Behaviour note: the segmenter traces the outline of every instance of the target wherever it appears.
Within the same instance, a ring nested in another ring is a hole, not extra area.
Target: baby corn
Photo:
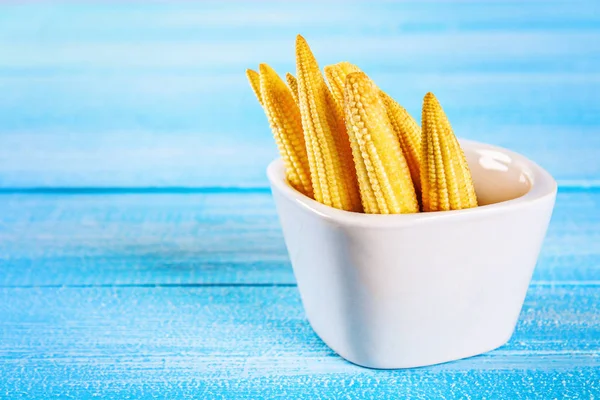
[[[400,142],[401,147],[409,168],[412,180],[419,195],[421,189],[420,180],[421,158],[421,143],[422,139],[421,128],[411,115],[399,104],[395,100],[381,90],[380,94],[386,106],[387,113],[393,128]]]
[[[260,64],[260,97],[280,153],[286,167],[286,175],[289,182],[294,188],[308,196],[313,198],[313,192],[307,153],[302,127],[300,111],[289,89],[273,69],[265,64]]]
[[[342,62],[324,67],[325,74],[335,100],[338,105],[343,108],[344,106],[344,91],[347,74],[355,72],[363,72],[356,66],[348,62]]]
[[[435,211],[456,210],[477,207],[477,200],[469,168],[464,154],[453,132],[450,124],[440,104],[432,93],[427,93],[424,99],[422,114],[422,130],[423,136],[422,151],[421,182],[423,211]]]
[[[249,69],[246,70],[246,75],[252,89],[258,101],[261,105],[263,105],[262,96],[261,97],[260,78],[259,73],[253,70]]]
[[[362,189],[366,184],[368,187],[368,182],[360,182],[368,178],[365,162],[362,157],[356,156],[360,153],[356,135],[351,134],[351,126],[346,121],[344,105],[344,98],[346,79],[347,75],[352,72],[361,72],[359,68],[348,62],[341,62],[336,64],[327,66],[324,69],[330,87],[333,100],[333,107],[343,123],[346,127],[353,154],[353,158],[358,180],[362,206],[365,211],[376,202],[372,191]]]
[[[290,185],[323,204],[347,211],[386,214],[454,210],[477,207],[477,197],[466,158],[443,110],[433,94],[428,92],[424,99],[421,125],[395,100],[377,87],[374,82],[355,65],[345,61],[324,67],[324,77],[306,40],[299,34],[296,39],[296,74],[286,73],[285,82],[267,64],[261,64],[259,73],[249,69],[246,74],[253,91],[267,116],[286,169],[286,176]]]
[[[362,71],[348,74],[345,85],[344,99],[346,120],[349,135],[353,137],[352,143],[355,160],[359,160],[364,164],[364,168],[358,168],[358,178],[363,205],[365,212],[383,214],[413,213],[418,212],[419,208],[413,183],[397,137],[388,118],[385,105],[380,95],[380,90]]]
[[[351,148],[345,127],[332,106],[334,102],[333,98],[326,85],[316,60],[306,41],[302,36],[298,35],[296,42],[296,59],[297,69],[298,99],[307,149],[309,164],[315,199],[323,204],[349,211],[362,211],[358,185],[355,168],[353,164]]]
[[[418,195],[420,192],[420,163],[421,141],[421,129],[419,125],[405,109],[392,98],[380,89],[379,93],[383,100],[392,126],[397,136],[410,171],[412,180],[417,190]],[[344,86],[347,75],[354,72],[362,72],[357,66],[348,62],[341,62],[336,64],[330,65],[325,67],[325,73],[332,92],[337,103],[343,107]]]
[[[298,102],[298,84],[296,79],[292,74],[288,73],[286,73],[286,79],[288,86],[290,89],[293,97],[296,102],[297,104]]]

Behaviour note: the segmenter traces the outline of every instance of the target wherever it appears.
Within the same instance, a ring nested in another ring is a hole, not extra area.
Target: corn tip
[[[252,89],[258,101],[261,105],[263,105],[263,101],[261,93],[260,84],[260,77],[259,73],[251,69],[246,69],[246,75]]]
[[[423,136],[422,155],[423,165],[421,171],[422,201],[424,211],[440,211],[464,209],[477,206],[477,200],[470,171],[463,151],[454,133],[446,115],[439,102],[430,91],[424,98],[422,116],[422,132]]]

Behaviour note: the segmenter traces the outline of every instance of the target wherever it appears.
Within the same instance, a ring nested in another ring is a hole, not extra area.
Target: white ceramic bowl
[[[289,254],[305,311],[312,328],[327,345],[344,358],[359,365],[375,368],[407,368],[441,363],[487,352],[506,343],[513,333],[552,213],[557,189],[556,181],[543,169],[523,156],[501,148],[465,140],[460,140],[470,166],[481,207],[466,210],[398,215],[370,215],[342,211],[320,204],[288,186],[280,159],[271,163],[267,171]]]

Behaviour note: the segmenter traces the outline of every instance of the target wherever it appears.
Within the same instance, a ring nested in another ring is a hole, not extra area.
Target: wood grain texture
[[[64,288],[0,289],[0,393],[12,399],[20,394],[38,398],[65,397],[85,398],[95,396],[148,398],[153,396],[215,398],[258,398],[374,397],[449,398],[470,396],[474,398],[562,398],[566,396],[589,398],[600,390],[600,316],[598,309],[600,290],[598,286],[565,286],[530,288],[515,334],[508,344],[488,354],[455,362],[414,370],[380,371],[357,367],[338,357],[316,337],[305,319],[296,288]]]
[[[0,3],[0,364],[0,398],[429,398],[600,398],[600,8],[599,1],[331,2],[321,0],[297,2],[136,2]],[[555,211],[515,334],[507,345],[487,354],[447,364],[404,371],[379,371],[359,368],[338,357],[316,337],[305,318],[265,177],[265,167],[277,154],[268,125],[245,80],[244,70],[267,61],[281,73],[294,70],[293,41],[298,32],[308,39],[322,65],[345,60],[356,63],[418,118],[423,94],[431,90],[438,96],[459,136],[504,146],[525,154],[549,170],[561,184]]]
[[[267,193],[206,193],[200,194],[63,195],[0,195],[0,286],[173,284],[295,284],[271,195]],[[559,192],[553,217],[534,277],[534,284],[559,284],[563,282],[600,282],[600,193],[595,190],[580,190],[573,192]]]
[[[266,119],[246,83],[243,70],[267,61],[281,73],[294,70],[293,36],[300,32],[308,39],[322,65],[347,59],[359,65],[418,118],[422,97],[428,90],[437,94],[459,136],[506,146],[523,153],[547,168],[562,184],[599,179],[600,163],[595,151],[600,145],[600,7],[597,1],[575,2],[499,2],[380,2],[297,2],[225,2],[120,3],[0,4],[0,187],[105,186],[260,186],[266,186],[265,167],[277,154]]]

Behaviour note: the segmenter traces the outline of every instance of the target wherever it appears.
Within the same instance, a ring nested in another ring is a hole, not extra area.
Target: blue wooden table
[[[0,398],[106,397],[111,398],[361,398],[600,398],[600,4],[592,0],[585,2],[392,2],[204,3],[4,3],[0,5]],[[339,358],[314,335],[304,315],[264,171],[277,153],[268,125],[245,80],[244,69],[267,61],[281,73],[294,70],[293,45],[296,33],[305,35],[322,65],[343,60],[355,62],[417,117],[424,92],[433,91],[443,104],[459,136],[508,147],[534,159],[552,173],[560,185],[555,212],[516,331],[508,344],[484,355],[441,365],[410,370],[382,371],[360,368]]]

